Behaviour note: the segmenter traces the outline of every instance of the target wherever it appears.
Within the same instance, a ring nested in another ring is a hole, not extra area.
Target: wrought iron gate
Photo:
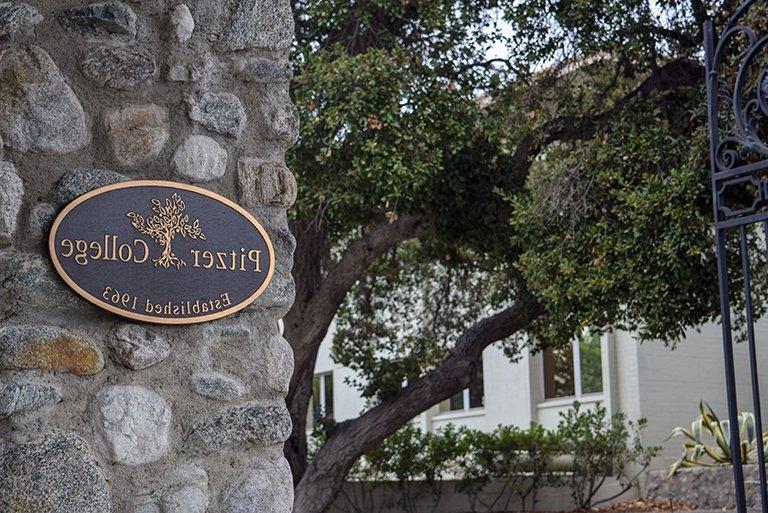
[[[718,34],[710,21],[705,26],[705,50],[710,140],[711,178],[717,255],[730,438],[729,442],[733,466],[738,513],[745,513],[748,507],[761,507],[763,513],[768,513],[768,504],[758,369],[754,325],[753,290],[750,250],[757,239],[762,246],[761,251],[768,251],[768,146],[768,68],[768,0],[749,0],[742,3]],[[742,459],[733,346],[734,338],[733,313],[742,314],[749,358],[754,415],[758,476],[746,482],[760,499],[748,505]],[[738,260],[728,263],[729,244]],[[729,270],[741,274],[737,280],[729,279]],[[730,290],[732,283],[739,289]]]

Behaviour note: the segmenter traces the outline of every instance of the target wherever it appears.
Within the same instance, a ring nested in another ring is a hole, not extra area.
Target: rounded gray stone
[[[110,499],[104,474],[92,456],[86,442],[75,434],[54,431],[25,444],[8,444],[0,454],[0,510],[4,513],[106,513],[110,511]]]
[[[0,5],[0,39],[7,38],[13,39],[16,35],[28,35],[32,33],[35,26],[44,19],[37,9],[25,3],[3,2]]]
[[[28,222],[29,230],[30,234],[36,237],[46,236],[49,231],[56,216],[56,211],[52,204],[42,202],[34,206],[30,212]]]
[[[252,48],[260,48],[272,50],[285,50],[291,46],[294,36],[294,21],[290,2],[286,0],[228,0],[226,3],[231,16],[224,21],[220,44],[223,49],[231,51]]]
[[[112,462],[130,465],[137,465],[154,462],[162,458],[168,452],[171,423],[171,411],[163,398],[155,392],[138,386],[110,386],[101,390],[96,397],[96,417],[95,422],[96,444],[104,456]]]
[[[201,467],[194,464],[181,464],[171,473],[168,486],[164,492],[160,503],[162,513],[206,513],[210,502],[208,483],[208,473]]]
[[[116,1],[108,1],[67,9],[61,13],[60,20],[63,26],[68,29],[79,33],[93,40],[98,40],[118,36],[127,36],[129,40],[135,38],[137,26],[137,17],[131,8],[122,2]]]
[[[34,411],[48,405],[55,404],[61,401],[62,397],[61,390],[57,387],[50,385],[34,383],[13,383],[3,386],[0,385],[0,419],[8,417],[13,414]]]
[[[289,69],[282,67],[274,61],[265,58],[247,56],[249,57],[236,58],[233,63],[237,76],[244,81],[267,84],[281,83],[285,83],[291,80],[292,75]]]
[[[110,356],[112,360],[129,369],[136,371],[148,368],[166,359],[171,354],[171,348],[164,337],[141,326],[133,324],[122,324],[110,332],[107,341]]]
[[[191,37],[195,27],[195,23],[192,15],[187,5],[182,3],[176,6],[171,13],[171,23],[173,27],[175,35],[178,41],[183,42],[188,41]]]
[[[207,129],[227,136],[239,137],[244,129],[247,121],[247,115],[240,99],[232,93],[217,93],[207,92],[197,96],[191,96],[187,99],[189,106],[189,117]]]
[[[273,460],[265,460],[257,461],[232,485],[223,502],[222,513],[291,513],[293,501],[293,483],[291,471],[288,462],[283,458]]]
[[[127,176],[112,171],[99,169],[77,169],[66,173],[57,183],[53,191],[53,199],[57,205],[63,206],[69,203],[78,197],[92,190],[100,187],[130,180]]]
[[[82,106],[49,55],[39,47],[33,46],[25,48],[8,48],[0,52],[0,134],[6,146],[21,151],[36,151],[63,154],[80,149],[89,142],[90,136]]]
[[[3,315],[20,314],[27,312],[34,313],[44,310],[55,310],[71,312],[78,310],[88,311],[96,308],[69,289],[53,270],[48,258],[43,256],[24,252],[6,251],[1,255],[0,262],[0,311]]]
[[[113,154],[118,164],[131,168],[135,168],[159,156],[169,137],[168,116],[167,110],[154,104],[146,105],[133,105],[110,111],[105,116],[105,125],[108,130]]]
[[[260,446],[273,445],[283,443],[290,434],[292,426],[290,416],[285,406],[276,407],[272,406],[265,407],[254,403],[231,407],[209,420],[196,424],[193,429],[195,439],[193,443],[201,444],[205,449],[216,451],[238,444],[248,444]]]
[[[18,219],[18,215],[21,208],[24,191],[23,181],[18,175],[14,166],[9,162],[0,162],[0,240],[8,239],[12,237],[16,231]]]
[[[130,89],[146,82],[157,73],[157,66],[153,56],[145,50],[137,48],[109,47],[103,47],[90,51],[82,66],[83,72],[88,78],[100,84],[116,89]]]
[[[227,157],[227,151],[223,148],[212,138],[196,134],[188,137],[177,149],[173,158],[173,163],[178,174],[195,182],[207,182],[223,177],[226,171]]]
[[[213,399],[224,401],[232,401],[242,396],[244,387],[239,381],[233,378],[219,373],[210,372],[204,373],[197,373],[192,376],[191,381],[193,389],[197,394]]]

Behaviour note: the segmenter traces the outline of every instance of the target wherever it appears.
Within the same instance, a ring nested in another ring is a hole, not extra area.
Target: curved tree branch
[[[582,116],[566,116],[555,119],[545,124],[542,129],[528,135],[519,143],[514,153],[514,160],[518,173],[527,174],[534,159],[550,144],[556,142],[585,140],[593,137],[601,125],[635,99],[647,96],[655,92],[689,86],[693,86],[703,83],[704,67],[700,64],[687,59],[677,59],[655,69],[634,89],[619,99],[608,109],[598,113]]]
[[[409,385],[396,397],[380,403],[357,418],[340,423],[319,451],[296,488],[294,513],[322,513],[331,504],[343,483],[343,479],[357,459],[380,443],[420,413],[466,388],[474,375],[483,350],[494,342],[504,339],[527,327],[530,323],[545,312],[539,304],[531,306],[520,303],[476,323],[461,335],[450,354],[441,366],[429,372]]]

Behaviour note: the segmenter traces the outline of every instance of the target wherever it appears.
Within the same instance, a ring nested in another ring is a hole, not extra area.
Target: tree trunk
[[[322,282],[322,268],[326,251],[324,237],[318,221],[293,223],[292,228],[296,241],[293,274],[296,285],[296,298],[293,306],[284,319],[284,336],[292,346],[296,360],[287,401],[288,408],[291,414],[293,425],[292,433],[285,445],[285,455],[291,467],[295,483],[299,482],[307,464],[307,446],[306,435],[307,407],[311,393],[314,362],[311,367],[305,363],[304,348],[312,345],[313,340],[308,340],[307,323],[303,322],[303,316],[311,299],[317,292]],[[301,403],[304,399],[307,403],[302,410]]]
[[[340,261],[329,268],[327,275],[323,277],[322,262],[326,261],[326,247],[321,228],[316,221],[297,224],[294,228],[297,240],[296,256],[294,260],[294,277],[297,289],[297,295],[293,308],[285,318],[285,337],[290,343],[294,351],[294,370],[287,399],[287,403],[293,422],[292,434],[285,446],[285,454],[291,466],[295,484],[301,480],[307,465],[307,445],[306,434],[308,407],[311,398],[314,369],[319,348],[338,309],[349,290],[367,270],[370,264],[390,249],[404,241],[416,237],[422,233],[421,220],[413,216],[403,216],[398,222],[381,224],[373,228],[359,240],[351,245]]]
[[[462,335],[449,356],[440,367],[426,374],[401,391],[399,396],[381,403],[357,418],[340,423],[329,435],[328,439],[306,470],[295,491],[295,501],[293,513],[323,513],[332,504],[342,485],[346,474],[358,459],[423,411],[468,387],[474,374],[483,350],[493,342],[506,338],[528,326],[530,322],[542,314],[543,310],[538,304],[533,307],[518,304],[475,324]]]

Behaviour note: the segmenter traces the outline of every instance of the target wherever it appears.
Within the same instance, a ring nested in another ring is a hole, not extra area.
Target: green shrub
[[[552,471],[552,463],[562,447],[557,433],[549,431],[534,423],[527,431],[513,426],[499,426],[493,433],[468,432],[464,439],[469,440],[466,456],[459,464],[461,478],[457,485],[457,490],[468,495],[471,511],[476,511],[480,493],[494,478],[502,482],[502,488],[490,502],[481,504],[489,511],[499,509],[507,510],[513,497],[519,498],[524,508],[530,498],[531,511],[535,511],[539,490],[544,486],[557,486],[561,477]]]
[[[527,430],[511,426],[500,426],[491,433],[450,426],[435,433],[426,433],[409,423],[359,460],[351,472],[352,482],[343,493],[345,511],[373,513],[383,507],[382,503],[374,501],[372,482],[388,490],[390,499],[385,506],[395,506],[406,513],[417,511],[417,500],[427,493],[431,494],[433,511],[437,509],[443,493],[444,482],[448,479],[456,479],[456,489],[468,497],[470,512],[508,510],[514,499],[518,499],[524,508],[535,511],[540,490],[544,487],[569,486],[574,503],[582,510],[620,496],[636,485],[639,476],[649,465],[659,448],[644,448],[639,436],[646,423],[644,419],[630,423],[622,413],[608,417],[606,408],[598,404],[593,410],[583,409],[577,401],[572,408],[563,414],[557,430],[551,431],[533,423]],[[617,477],[622,484],[620,492],[611,497],[595,502],[596,494],[611,476]],[[501,483],[498,492],[490,496],[488,486],[494,481]],[[559,456],[570,461],[565,467],[556,468],[555,463]]]
[[[609,417],[605,407],[599,404],[592,410],[583,410],[578,402],[574,402],[573,408],[562,414],[558,430],[561,437],[563,453],[572,456],[572,462],[569,470],[564,479],[571,490],[572,499],[578,508],[584,510],[602,503],[608,502],[626,493],[636,485],[639,477],[648,467],[653,459],[660,451],[660,447],[643,447],[640,434],[647,424],[646,419],[641,419],[636,422],[628,421],[624,413],[616,413]],[[616,477],[622,483],[619,493],[595,502],[595,497],[610,476]]]

